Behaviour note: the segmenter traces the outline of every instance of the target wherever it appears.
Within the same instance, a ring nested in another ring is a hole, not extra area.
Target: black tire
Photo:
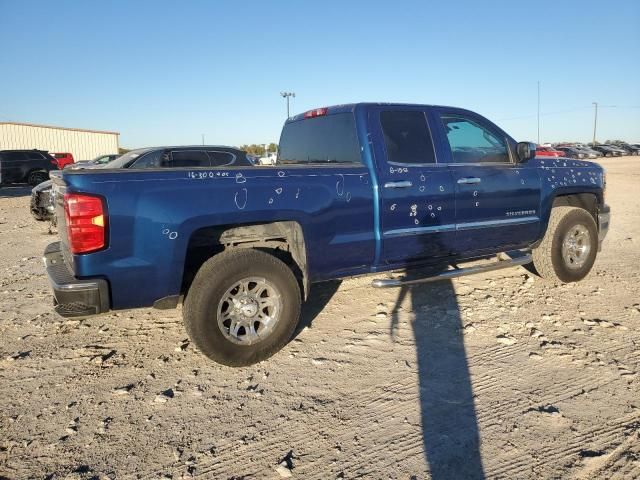
[[[249,365],[265,360],[284,347],[292,336],[299,321],[301,308],[301,296],[299,284],[291,269],[283,262],[270,254],[254,249],[238,249],[221,253],[209,259],[201,266],[194,279],[184,303],[183,316],[186,329],[190,338],[200,351],[209,358],[224,365],[236,367]],[[218,325],[218,309],[225,294],[235,283],[250,277],[261,277],[268,281],[279,292],[280,310],[277,321],[266,338],[250,345],[241,345],[227,338]]]
[[[36,186],[43,182],[47,181],[49,178],[49,174],[45,171],[33,171],[28,174],[27,180],[28,184],[32,186]]]
[[[590,271],[595,261],[598,247],[598,232],[594,218],[584,209],[566,206],[559,206],[552,209],[548,226],[542,241],[532,252],[533,262],[536,271],[542,278],[564,283],[576,282],[583,279]],[[573,235],[573,231],[577,231],[582,226],[583,234],[588,240],[590,248],[578,265],[563,255],[563,243],[567,237]]]
[[[31,213],[34,219],[38,221],[45,221],[49,219],[47,214],[41,212],[43,211],[36,209],[30,209]]]

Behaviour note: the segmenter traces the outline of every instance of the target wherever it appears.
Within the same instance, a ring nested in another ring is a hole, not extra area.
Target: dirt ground
[[[81,321],[62,319],[52,312],[52,300],[40,257],[46,244],[56,239],[28,214],[28,188],[0,188],[0,478],[276,478],[508,478],[640,478],[640,160],[640,156],[603,160],[608,173],[607,200],[612,209],[612,228],[591,274],[581,283],[553,287],[519,268],[402,290],[369,288],[371,277],[317,286],[304,312],[304,327],[285,349],[271,359],[251,368],[231,369],[209,362],[188,342],[179,311],[136,310],[118,312]]]

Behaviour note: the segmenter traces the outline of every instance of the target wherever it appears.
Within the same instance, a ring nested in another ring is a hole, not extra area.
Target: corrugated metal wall
[[[20,124],[10,123],[0,123],[0,150],[7,149],[37,149],[46,150],[50,152],[69,152],[73,154],[75,160],[89,160],[103,154],[118,154],[118,134],[109,132],[99,132]]]

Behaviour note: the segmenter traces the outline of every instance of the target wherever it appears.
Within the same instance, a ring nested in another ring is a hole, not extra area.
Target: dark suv
[[[115,169],[130,168],[134,169],[190,167],[252,166],[253,164],[245,151],[225,146],[193,146],[180,147],[163,147],[147,148],[132,150],[120,156],[112,155],[99,157],[89,162],[77,162],[64,170],[93,169]],[[54,209],[51,195],[52,181],[48,180],[33,188],[31,198],[30,211],[35,219],[41,221],[51,220],[55,222]],[[103,161],[108,157],[115,157],[109,161]]]
[[[0,151],[0,184],[23,183],[27,183],[34,186],[48,179],[50,170],[58,170],[57,161],[47,151],[35,150],[4,150]]]

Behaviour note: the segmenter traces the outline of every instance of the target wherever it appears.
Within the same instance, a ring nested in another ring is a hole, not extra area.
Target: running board
[[[450,270],[434,275],[410,279],[406,277],[397,279],[374,279],[372,282],[372,287],[379,288],[384,288],[395,287],[425,283],[456,278],[469,275],[497,270],[511,267],[524,265],[529,263],[533,260],[529,253],[506,260],[501,260],[490,264]]]

